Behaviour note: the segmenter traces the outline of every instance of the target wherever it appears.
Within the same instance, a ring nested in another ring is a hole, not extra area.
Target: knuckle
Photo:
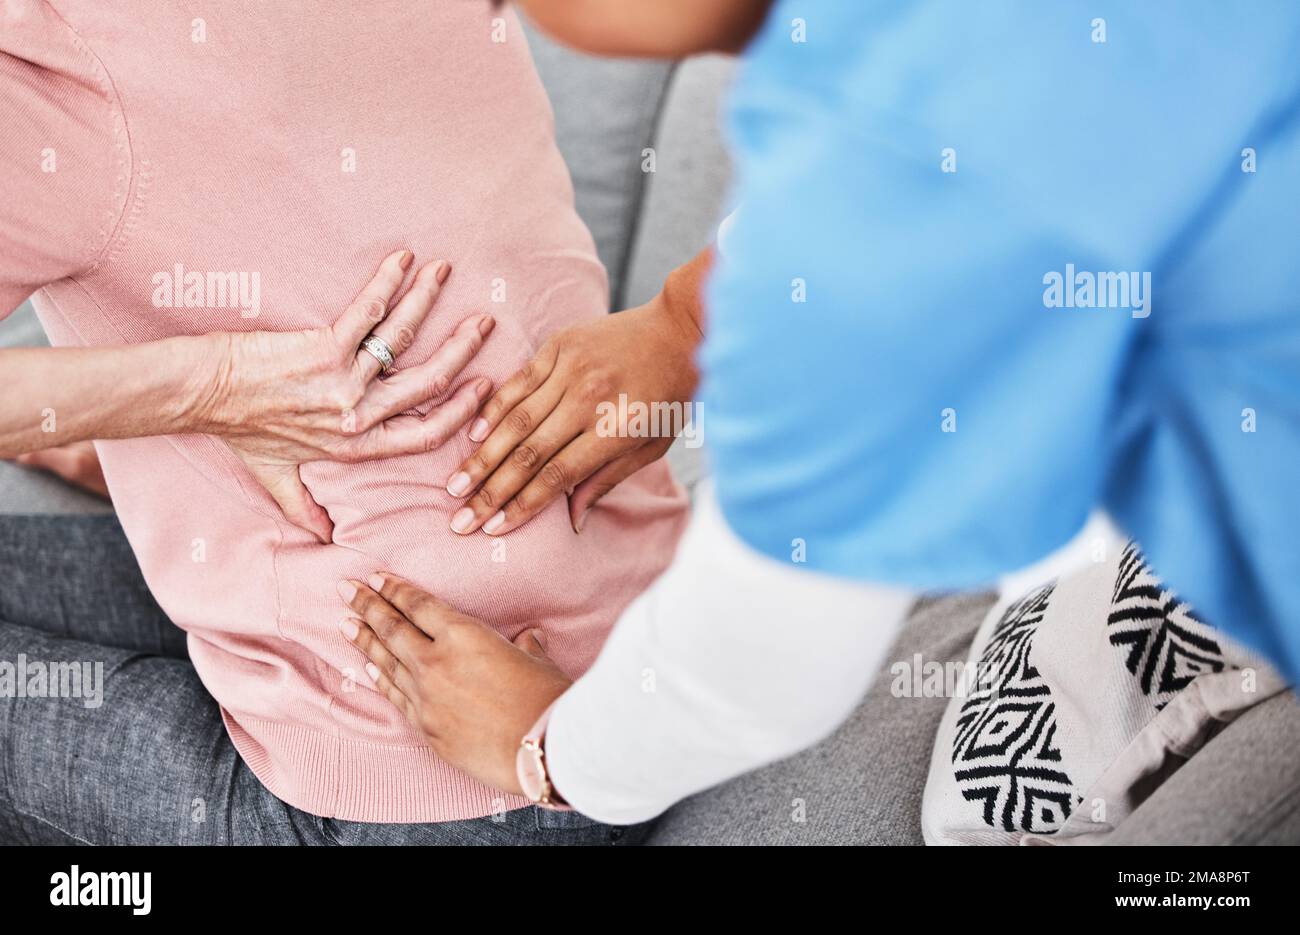
[[[440,397],[446,394],[451,388],[451,377],[445,373],[438,373],[430,380],[429,389],[432,395],[436,397]]]
[[[373,323],[377,323],[383,320],[387,311],[387,304],[381,299],[372,297],[368,299],[362,300],[354,306],[359,313],[367,320]]]
[[[416,705],[407,699],[399,698],[391,699],[412,728],[423,736],[430,749],[434,749],[434,743],[432,737],[428,734],[424,716]]]
[[[327,446],[331,460],[349,464],[372,459],[376,444],[369,435],[357,435],[344,440],[344,443]]]
[[[548,368],[553,367],[559,356],[560,350],[560,340],[559,336],[553,336],[546,341],[539,350],[535,360],[542,360],[546,361]]]
[[[535,380],[537,375],[538,369],[534,360],[530,360],[519,369],[516,375],[519,383],[525,386],[531,385]]]
[[[425,452],[431,452],[436,450],[442,446],[446,439],[444,434],[440,431],[436,429],[431,428],[426,430],[424,435],[421,440],[422,446]]]
[[[432,665],[436,662],[435,643],[430,641],[420,645],[413,654],[418,664],[422,667],[427,667]]]
[[[466,635],[464,626],[460,621],[453,618],[447,621],[439,638],[439,642],[443,643],[443,650],[454,648],[465,642]]]
[[[598,373],[589,375],[582,380],[578,388],[579,398],[588,403],[595,403],[605,399],[611,395],[614,388],[614,380],[609,374]]]
[[[494,492],[488,487],[484,486],[469,502],[475,507],[476,512],[485,511],[483,512],[499,509],[498,499]]]
[[[513,410],[507,418],[507,425],[513,431],[521,434],[530,431],[533,420],[526,410],[521,407]]]
[[[408,703],[408,719],[427,737],[432,741],[438,738],[436,720],[430,712],[423,710],[416,710],[413,704]],[[441,745],[436,743],[433,745],[436,754]],[[445,755],[445,751],[441,755]]]
[[[569,473],[566,467],[560,462],[555,459],[546,464],[540,473],[540,479],[545,486],[555,491],[567,490],[571,485],[569,479]]]
[[[408,617],[412,615],[420,615],[428,609],[431,602],[428,594],[412,585],[404,583],[397,587],[394,593],[394,600],[402,606]]]
[[[505,409],[505,404],[499,393],[492,397],[483,409],[482,415],[492,423],[496,424]]]
[[[468,464],[468,472],[473,477],[484,477],[492,471],[493,466],[483,452],[481,448],[470,457]]]
[[[438,638],[430,641],[421,648],[422,655],[418,657],[427,670],[445,661],[447,647],[444,639],[445,633],[440,632]]]
[[[462,322],[457,329],[457,338],[467,343],[472,349],[477,350],[479,346],[483,343],[483,339],[479,329],[479,320],[475,317],[471,317]]]
[[[351,408],[354,402],[349,394],[340,388],[331,391],[327,394],[324,400],[324,407],[333,410],[343,412]]]
[[[369,407],[364,406],[354,411],[352,431],[346,434],[359,434],[369,432],[382,421],[381,413]]]
[[[479,409],[478,398],[472,386],[467,386],[462,388],[460,392],[453,396],[450,402],[453,406],[452,412],[460,425],[467,424]]]
[[[415,339],[415,332],[408,326],[403,326],[398,328],[391,343],[394,350],[399,354],[410,348]]]
[[[517,466],[526,469],[531,469],[537,462],[539,458],[539,454],[533,446],[526,444],[521,444],[516,448],[512,454],[512,459]]]
[[[396,619],[387,614],[383,614],[374,619],[371,625],[381,642],[386,642],[394,635],[397,625]]]
[[[361,400],[364,392],[362,388],[350,381],[345,381],[335,386],[328,392],[326,402],[329,407],[340,411],[354,410]]]

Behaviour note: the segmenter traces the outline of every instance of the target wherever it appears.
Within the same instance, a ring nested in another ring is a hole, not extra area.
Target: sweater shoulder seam
[[[41,0],[67,32],[74,47],[89,65],[98,82],[101,93],[108,104],[110,132],[114,138],[116,164],[109,204],[112,208],[111,222],[107,220],[100,228],[102,242],[79,272],[72,274],[72,278],[91,275],[102,267],[117,245],[128,224],[128,210],[135,190],[138,164],[132,143],[125,107],[116,83],[104,62],[56,7],[52,0]]]

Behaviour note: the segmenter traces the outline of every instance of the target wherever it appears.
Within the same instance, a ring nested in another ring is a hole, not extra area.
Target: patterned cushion
[[[923,832],[928,843],[1068,843],[1101,841],[1215,733],[1245,710],[1283,691],[1286,682],[1263,660],[1228,641],[1161,583],[1132,542],[1112,556],[994,607],[980,629],[937,736],[923,803]]]

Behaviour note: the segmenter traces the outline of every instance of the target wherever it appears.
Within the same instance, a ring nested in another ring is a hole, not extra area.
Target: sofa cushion
[[[1107,840],[1113,845],[1295,845],[1300,842],[1300,760],[1294,753],[1300,746],[1300,706],[1293,691],[1287,691],[1249,710],[1210,741],[1146,799]]]
[[[721,108],[734,71],[734,58],[712,54],[687,60],[676,68],[669,83],[653,143],[655,163],[653,173],[648,172],[624,280],[623,307],[634,307],[650,300],[660,291],[667,275],[713,241],[729,185],[731,168],[720,124]],[[680,438],[672,447],[667,457],[677,479],[690,490],[709,472],[705,448],[688,448]],[[707,413],[703,421],[707,436]]]
[[[569,168],[574,185],[577,209],[593,234],[598,253],[609,274],[612,309],[621,309],[623,278],[636,217],[639,211],[645,177],[641,169],[643,149],[651,146],[664,92],[673,67],[672,63],[652,60],[631,61],[606,59],[582,54],[560,45],[525,23],[536,66],[550,98],[555,115],[557,144]]]
[[[675,69],[666,93],[654,141],[655,171],[646,175],[645,189],[637,221],[626,273],[623,300],[627,308],[643,304],[659,292],[667,275],[712,242],[723,211],[732,172],[721,124],[721,112],[735,67],[731,56],[710,55],[689,59]]]
[[[8,316],[0,319],[0,347],[46,346],[48,343],[30,302],[25,302]]]

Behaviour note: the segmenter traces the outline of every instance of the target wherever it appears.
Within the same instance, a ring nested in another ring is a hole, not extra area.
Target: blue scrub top
[[[971,587],[1033,562],[1069,539],[1098,504],[1141,544],[1157,573],[1208,620],[1300,674],[1300,4],[1286,0],[1233,5],[1211,2],[826,2],[778,0],[742,66],[729,113],[740,206],[710,288],[709,335],[702,352],[704,413],[722,511],[738,536],[762,553],[840,576],[924,588]]]

